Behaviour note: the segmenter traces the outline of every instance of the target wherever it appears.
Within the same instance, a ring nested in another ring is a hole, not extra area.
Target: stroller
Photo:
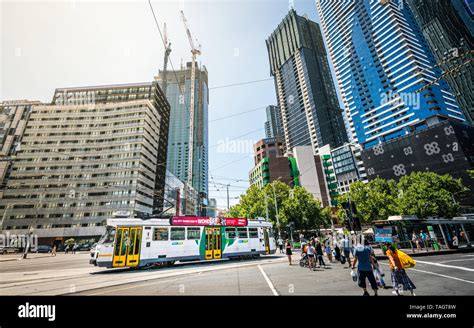
[[[307,253],[305,253],[305,252],[301,254],[300,262],[299,263],[301,267],[303,267],[308,268],[309,266],[309,259]]]

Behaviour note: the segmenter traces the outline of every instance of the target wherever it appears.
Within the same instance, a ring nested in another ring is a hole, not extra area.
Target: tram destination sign
[[[171,225],[182,226],[215,226],[219,225],[224,226],[247,226],[247,218],[219,218],[203,217],[181,216],[177,216],[170,219]]]

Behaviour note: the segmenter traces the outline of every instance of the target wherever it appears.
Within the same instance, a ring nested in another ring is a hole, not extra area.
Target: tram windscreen
[[[98,243],[104,244],[107,243],[111,243],[114,241],[115,235],[115,228],[113,227],[107,227],[106,231],[102,237],[100,239]]]

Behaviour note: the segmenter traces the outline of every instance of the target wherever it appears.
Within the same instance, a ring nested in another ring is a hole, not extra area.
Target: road
[[[220,261],[209,263],[178,264],[174,267],[144,270],[115,269],[111,270],[94,267],[88,264],[89,254],[58,254],[57,257],[43,257],[19,261],[2,261],[7,258],[0,256],[0,295],[191,295],[361,295],[361,289],[351,280],[348,266],[338,263],[332,264],[326,269],[320,269],[312,272],[298,265],[299,254],[294,254],[294,265],[289,266],[285,256],[275,255],[247,261]],[[408,274],[417,286],[416,295],[474,295],[474,253],[416,257],[417,264],[415,268],[408,270]],[[380,261],[382,269],[386,272],[386,282],[391,285],[387,261]],[[380,290],[380,295],[391,295],[391,289]]]

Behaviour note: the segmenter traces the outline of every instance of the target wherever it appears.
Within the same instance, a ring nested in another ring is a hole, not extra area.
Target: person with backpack
[[[394,291],[392,293],[396,295],[400,295],[404,290],[409,290],[412,296],[415,296],[414,289],[415,291],[416,287],[407,274],[400,258],[402,256],[408,256],[395,248],[392,244],[388,244],[386,254],[389,260],[389,266],[390,264],[392,282]]]

